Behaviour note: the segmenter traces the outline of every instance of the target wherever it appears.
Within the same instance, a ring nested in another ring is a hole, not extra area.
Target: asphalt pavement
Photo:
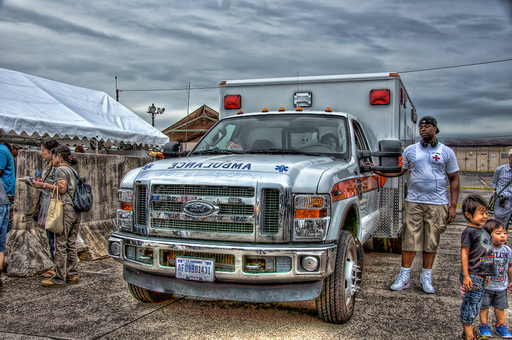
[[[0,292],[0,339],[357,339],[458,339],[462,330],[459,321],[460,297],[458,279],[460,268],[460,235],[465,226],[462,216],[458,215],[456,220],[443,234],[433,273],[433,278],[436,294],[424,294],[418,285],[421,265],[419,256],[413,263],[411,288],[400,292],[390,291],[389,287],[400,267],[400,255],[366,251],[364,259],[363,281],[357,296],[355,313],[350,321],[342,325],[332,325],[318,319],[314,301],[268,304],[259,304],[212,300],[196,300],[185,298],[178,298],[159,304],[142,304],[132,298],[122,277],[122,266],[111,259],[80,262],[80,283],[61,288],[46,288],[41,286],[42,277],[36,276],[25,278],[3,276],[8,279]],[[492,179],[492,174],[475,173],[461,174],[461,199],[472,193],[480,194],[487,199],[493,191],[485,190]],[[512,312],[506,311],[506,322],[511,326]],[[490,312],[491,323],[495,319]]]

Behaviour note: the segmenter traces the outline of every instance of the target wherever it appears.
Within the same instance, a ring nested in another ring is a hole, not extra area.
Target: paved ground
[[[388,290],[400,265],[400,255],[369,252],[365,253],[363,282],[357,299],[355,315],[346,325],[331,325],[317,319],[314,301],[276,304],[255,304],[220,301],[200,301],[181,298],[161,304],[147,305],[136,302],[130,295],[122,278],[122,267],[111,259],[80,263],[80,283],[57,289],[42,288],[40,284],[41,277],[18,278],[11,276],[0,292],[0,339],[221,339],[457,339],[461,331],[458,319],[460,303],[458,284],[458,274],[460,270],[460,234],[465,226],[462,217],[458,216],[455,223],[451,225],[443,236],[434,271],[434,283],[437,290],[435,295],[424,294],[419,287],[420,262],[415,260],[412,275],[412,288],[399,293]],[[490,183],[488,174],[471,173],[462,175],[464,189],[460,192],[462,197],[474,192],[489,198],[491,191],[475,188],[485,188],[485,182]],[[512,326],[512,313],[506,312],[507,322]]]

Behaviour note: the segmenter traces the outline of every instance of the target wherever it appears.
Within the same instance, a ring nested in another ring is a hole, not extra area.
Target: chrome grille
[[[152,193],[155,194],[169,195],[184,196],[200,196],[223,197],[255,197],[255,189],[252,187],[245,187],[241,186],[237,187],[225,186],[215,186],[193,185],[175,185],[160,184],[152,186]]]
[[[263,202],[263,221],[262,232],[266,234],[277,234],[279,229],[279,189],[264,189]]]
[[[146,226],[147,219],[146,208],[147,187],[144,185],[136,185],[134,189],[135,193],[135,198],[134,221],[135,225],[140,226]]]
[[[215,263],[215,271],[231,272],[235,272],[235,256],[227,254],[205,253],[199,253],[187,251],[162,250],[160,254],[160,265],[165,266],[171,267],[175,267],[175,257],[188,257],[214,259]]]
[[[238,215],[249,216],[254,214],[254,205],[224,204],[219,204],[219,215]],[[168,202],[153,201],[151,204],[151,211],[157,211],[177,213],[183,212],[181,208],[184,203],[178,202]]]
[[[151,228],[175,229],[197,231],[228,233],[232,233],[249,234],[253,232],[253,223],[235,223],[214,221],[192,220],[163,219],[153,218],[151,222]]]

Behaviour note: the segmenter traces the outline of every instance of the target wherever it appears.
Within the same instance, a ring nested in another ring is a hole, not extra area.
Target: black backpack
[[[86,179],[79,177],[75,170],[70,167],[72,169],[75,176],[77,180],[77,182],[73,198],[72,197],[73,204],[75,211],[80,212],[87,212],[92,209],[93,201],[92,189],[90,185],[86,183]]]

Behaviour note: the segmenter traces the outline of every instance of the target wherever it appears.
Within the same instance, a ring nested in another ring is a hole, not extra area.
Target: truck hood
[[[162,160],[150,163],[140,169],[136,179],[145,179],[166,178],[178,176],[201,178],[217,178],[229,177],[232,181],[241,180],[245,177],[256,178],[258,174],[265,174],[265,177],[271,176],[280,177],[286,176],[293,182],[294,192],[306,192],[317,191],[317,186],[332,188],[333,178],[349,175],[347,168],[348,162],[341,159],[332,159],[327,157],[295,155],[252,154],[250,155],[220,155],[185,157]],[[321,185],[322,175],[329,174],[326,186]],[[340,171],[347,174],[341,175]]]

